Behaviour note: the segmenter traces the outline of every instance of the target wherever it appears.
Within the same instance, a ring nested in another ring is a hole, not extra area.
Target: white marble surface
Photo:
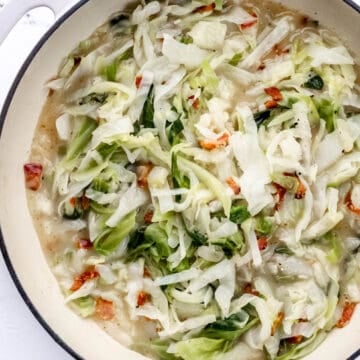
[[[0,254],[0,359],[3,360],[70,360],[73,358],[58,346],[35,319],[23,301],[16,289],[11,279],[7,270],[3,259]],[[14,30],[0,47],[0,109],[4,100],[14,78],[19,68],[27,55],[35,43],[51,24],[54,18],[52,13],[47,9],[36,9],[20,21]],[[0,0],[0,27],[1,25],[1,8],[8,0]],[[12,0],[15,1],[27,1],[25,0]],[[360,0],[356,1],[360,4]]]

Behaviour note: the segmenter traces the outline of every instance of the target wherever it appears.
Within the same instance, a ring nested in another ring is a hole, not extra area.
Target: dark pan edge
[[[351,7],[356,11],[359,13],[360,13],[360,5],[354,1],[352,0],[343,0],[343,2],[344,2]]]
[[[45,43],[56,30],[60,27],[62,23],[89,1],[90,0],[81,0],[71,8],[57,20],[39,41],[26,59],[18,73],[12,85],[3,105],[0,115],[0,138],[2,131],[7,113],[14,95],[20,82],[33,59]],[[19,293],[33,315],[45,330],[55,341],[63,349],[76,360],[85,360],[64,342],[47,323],[40,314],[33,304],[23,288],[20,281],[17,276],[6,247],[0,226],[0,250],[1,252],[10,275]],[[352,0],[342,0],[348,5],[360,14],[360,6]],[[351,355],[347,360],[357,360],[360,356],[360,347],[356,352]]]

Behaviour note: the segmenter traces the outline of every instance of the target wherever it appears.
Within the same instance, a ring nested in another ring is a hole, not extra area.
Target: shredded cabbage
[[[109,321],[105,326],[115,332],[118,326],[128,334],[136,349],[159,359],[182,360],[258,359],[265,356],[275,360],[300,359],[319,345],[333,327],[346,325],[346,316],[360,300],[360,126],[360,97],[354,60],[348,50],[327,32],[317,29],[317,23],[306,17],[307,25],[302,28],[297,14],[287,11],[273,15],[261,1],[237,4],[220,0],[204,1],[178,3],[151,1],[115,14],[88,39],[80,43],[64,60],[57,77],[47,83],[57,119],[47,135],[40,126],[34,147],[34,160],[41,158],[41,149],[52,146],[54,152],[43,156],[42,188],[35,195],[37,212],[43,219],[42,228],[56,240],[50,242],[55,273],[68,303],[82,316]]]

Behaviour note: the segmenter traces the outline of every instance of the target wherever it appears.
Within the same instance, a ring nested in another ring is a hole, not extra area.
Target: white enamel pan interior
[[[66,10],[61,12],[66,1],[58,0],[14,0],[0,14],[0,42],[4,38],[10,27],[25,11],[37,6],[44,5],[54,10],[57,14],[62,13],[57,19],[54,25],[41,40],[33,51],[20,71],[10,91],[1,114],[0,121],[1,136],[0,141],[0,216],[1,226],[0,247],[12,277],[25,301],[33,313],[55,340],[76,359],[97,360],[128,360],[143,359],[145,358],[121,346],[92,321],[81,319],[64,305],[63,297],[43,255],[27,206],[22,169],[23,164],[27,161],[34,131],[46,94],[42,85],[56,73],[60,60],[82,39],[88,37],[95,28],[106,20],[110,14],[121,9],[127,2],[120,0],[82,0]],[[360,9],[350,0],[346,2],[339,0],[281,0],[286,5],[298,9],[303,13],[313,17],[336,32],[355,53],[360,51]],[[322,359],[331,360],[356,359],[360,354],[360,311],[358,310],[349,326],[341,330],[335,330],[320,347],[306,359],[318,360]]]

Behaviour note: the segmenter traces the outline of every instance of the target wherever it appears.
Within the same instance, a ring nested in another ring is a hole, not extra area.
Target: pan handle
[[[29,11],[35,8],[44,6],[51,9],[54,13],[57,19],[63,12],[69,8],[74,1],[64,0],[10,0],[0,11],[0,44],[4,41],[8,34],[11,30],[22,17]]]

